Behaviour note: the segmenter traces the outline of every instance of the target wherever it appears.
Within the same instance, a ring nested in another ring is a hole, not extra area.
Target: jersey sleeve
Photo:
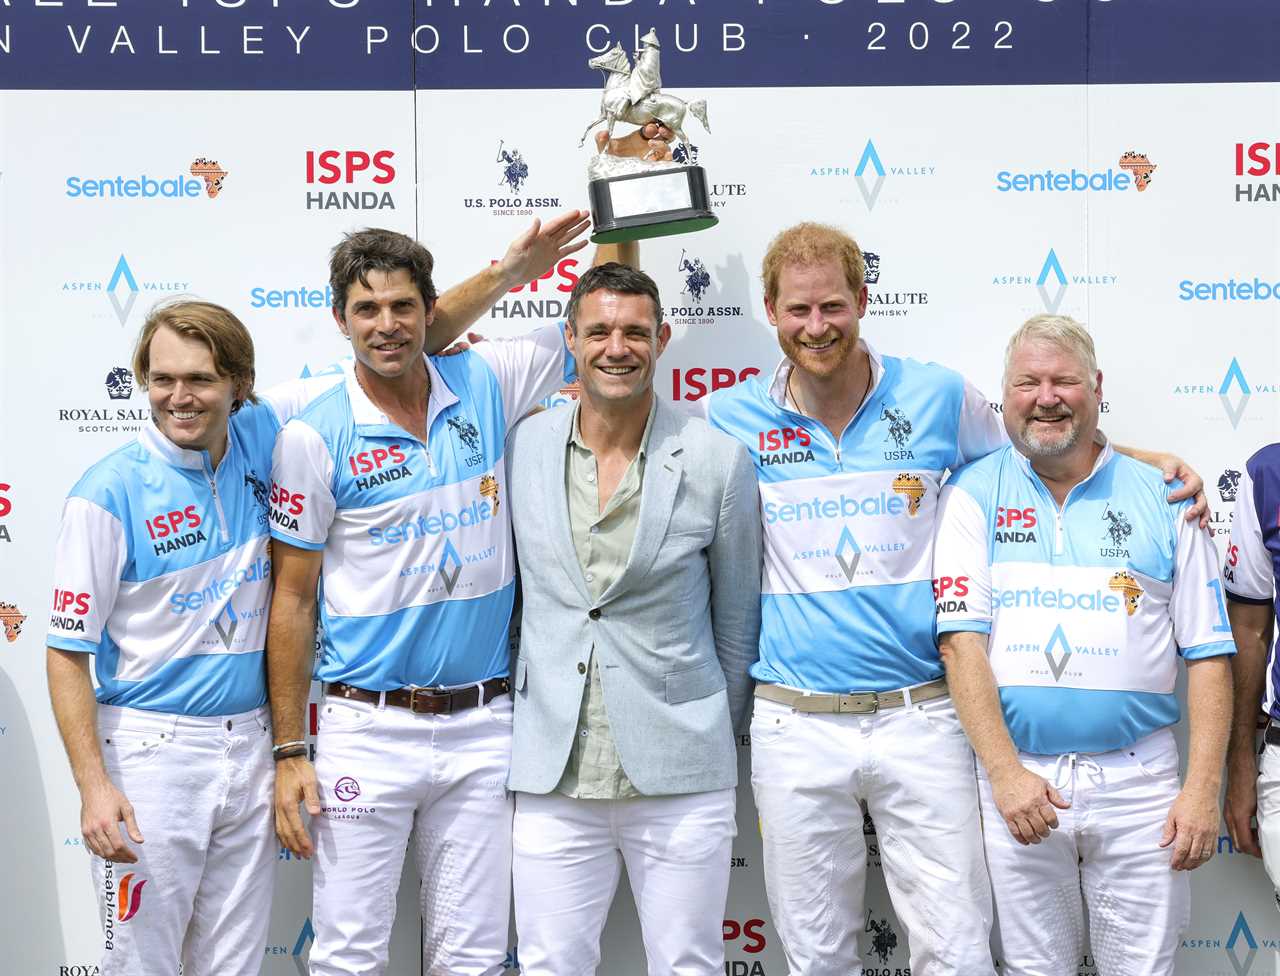
[[[260,403],[266,404],[275,416],[278,428],[283,428],[290,420],[299,415],[311,402],[343,379],[344,375],[340,369],[334,367],[331,371],[282,382],[258,393]]]
[[[1239,602],[1268,604],[1272,602],[1274,591],[1274,577],[1271,557],[1264,543],[1259,516],[1254,482],[1246,465],[1238,485],[1225,561],[1222,570],[1228,598]]]
[[[573,357],[565,343],[563,328],[559,326],[547,326],[519,337],[482,342],[471,347],[494,371],[502,392],[503,406],[508,425],[512,426],[541,400],[565,384],[573,382],[577,375]]]
[[[1181,505],[1171,511],[1177,525],[1173,587],[1169,610],[1172,620],[1175,640],[1183,657],[1190,660],[1235,653],[1217,562],[1217,553],[1206,530],[1201,529],[1197,523],[1189,523],[1182,517],[1186,505]]]
[[[987,530],[988,517],[978,502],[964,487],[948,483],[941,488],[934,544],[933,586],[936,606],[936,632],[965,631],[990,633],[992,620],[990,551]]]
[[[958,467],[985,456],[1008,442],[1008,438],[1002,420],[982,393],[965,380],[958,425],[957,448],[957,458],[953,467]]]
[[[333,482],[334,461],[328,447],[319,433],[309,425],[295,419],[286,425],[277,438],[273,451],[270,522],[271,537],[300,548],[315,550],[324,548],[336,509]]]
[[[105,508],[83,497],[70,496],[65,503],[54,555],[54,595],[47,646],[69,651],[94,652],[100,645],[116,600],[121,576],[128,559],[128,545],[121,519]]]

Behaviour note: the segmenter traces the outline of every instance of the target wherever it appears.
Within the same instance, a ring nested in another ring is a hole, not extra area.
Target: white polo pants
[[[1265,869],[1280,898],[1280,746],[1268,745],[1263,748],[1259,763],[1259,776],[1257,782],[1257,813],[1259,838],[1262,849]]]
[[[1172,848],[1158,847],[1168,812],[1179,791],[1178,752],[1172,732],[1165,728],[1122,750],[1090,755],[1042,756],[1020,753],[1022,765],[1055,785],[1071,808],[1057,811],[1060,826],[1038,844],[1024,846],[1014,840],[995,805],[985,771],[979,774],[985,841],[993,889],[1005,976],[1075,976],[1084,950],[1084,911],[1087,904],[1091,950],[1101,976],[1168,976],[1174,972],[1175,953],[1190,916],[1189,872],[1171,870]]]
[[[792,976],[862,976],[857,939],[863,928],[867,852],[859,801],[865,802],[876,828],[886,882],[896,914],[907,930],[912,976],[990,976],[994,971],[990,950],[991,894],[982,850],[973,755],[949,698],[865,715],[798,713],[788,706],[756,698],[751,726],[753,791],[761,820],[766,890]]]
[[[601,961],[600,936],[625,863],[640,921],[650,976],[722,976],[724,969],[723,921],[730,873],[732,841],[736,834],[734,789],[691,794],[611,800],[574,799],[560,794],[517,794],[514,824],[514,887],[519,959],[523,976],[594,976]]]
[[[488,704],[449,715],[414,714],[407,709],[326,697],[320,707],[316,765],[322,813],[310,823],[314,843],[312,976],[349,976],[385,973],[398,886],[407,849],[411,849],[421,878],[420,909],[423,921],[423,973],[427,976],[494,976],[502,972],[507,950],[510,908],[512,801],[505,787],[509,766],[513,703],[506,694]]]
[[[98,728],[107,774],[133,805],[143,844],[124,839],[139,857],[136,864],[111,863],[94,855],[91,866],[105,941],[100,971],[106,976],[174,976],[181,961],[184,976],[257,976],[262,963],[270,913],[278,846],[273,827],[273,769],[268,709],[221,717],[194,717],[99,705]]]

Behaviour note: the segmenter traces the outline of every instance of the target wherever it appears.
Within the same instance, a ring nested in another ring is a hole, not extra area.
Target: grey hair
[[[1028,319],[1011,337],[1006,348],[1005,356],[1003,384],[1007,385],[1013,357],[1018,346],[1026,341],[1045,341],[1073,353],[1086,370],[1090,389],[1096,389],[1098,368],[1094,343],[1090,334],[1082,324],[1068,316],[1041,314]]]

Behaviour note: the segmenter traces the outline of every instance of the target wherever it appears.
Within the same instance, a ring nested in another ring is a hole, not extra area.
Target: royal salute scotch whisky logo
[[[108,395],[111,400],[129,400],[134,394],[134,374],[127,368],[122,366],[112,367],[105,379],[105,384]]]

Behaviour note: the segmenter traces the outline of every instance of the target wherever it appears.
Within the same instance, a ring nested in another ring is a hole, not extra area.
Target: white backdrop
[[[105,58],[101,83],[42,85],[39,73],[0,74],[0,295],[0,606],[12,627],[0,644],[0,756],[9,786],[0,813],[10,878],[0,905],[1,971],[25,974],[92,974],[102,942],[78,826],[79,805],[46,698],[43,641],[51,580],[51,547],[63,496],[85,467],[147,423],[146,394],[106,382],[112,369],[127,366],[146,308],[175,292],[225,303],[247,322],[257,342],[260,385],[323,368],[345,352],[324,304],[327,252],[342,231],[373,224],[415,234],[434,251],[442,288],[496,258],[531,219],[583,204],[586,154],[575,142],[599,104],[595,78],[579,70],[575,88],[527,88],[542,66],[555,79],[560,56],[580,65],[589,54],[577,36],[495,64],[493,87],[430,87],[419,57],[417,90],[282,90],[289,82],[228,84],[119,87]],[[800,218],[843,225],[880,261],[863,335],[881,351],[952,365],[997,400],[1004,339],[1027,316],[1052,306],[1091,325],[1104,375],[1104,428],[1116,441],[1182,453],[1208,482],[1220,546],[1231,506],[1215,485],[1275,434],[1280,413],[1280,224],[1271,197],[1280,138],[1280,86],[1273,81],[1214,83],[1168,74],[1160,84],[940,84],[932,68],[926,84],[845,84],[678,88],[687,59],[663,61],[670,91],[708,100],[712,133],[688,129],[712,184],[719,226],[702,234],[644,244],[643,265],[657,279],[676,334],[658,368],[658,391],[691,407],[702,391],[775,366],[778,347],[763,314],[758,262],[772,234]],[[1259,862],[1234,852],[1223,832],[1217,858],[1193,876],[1194,918],[1180,954],[1179,975],[1275,973],[1280,920]],[[746,741],[732,889],[725,916],[726,976],[786,973],[761,883],[759,835],[746,781]],[[264,974],[304,972],[309,941],[310,868],[282,853]],[[558,315],[586,254],[511,296],[476,327],[490,338],[516,334]],[[1000,174],[1119,174],[1123,152],[1145,153],[1156,167],[1149,188],[1001,191]],[[186,180],[195,159],[214,159],[227,174],[215,199],[198,178],[183,196],[87,197],[84,181]],[[608,929],[602,973],[630,976],[645,972],[632,904],[621,894]],[[868,974],[909,975],[905,936],[873,870],[869,916],[896,936],[896,947],[875,953],[870,930],[863,939]],[[308,183],[308,152],[391,156],[337,184]],[[391,972],[418,973],[413,879],[406,876]],[[1256,176],[1236,174],[1236,145],[1262,142],[1266,168]],[[529,172],[517,190],[504,183],[500,151],[518,152]],[[703,295],[690,294],[680,263],[702,261],[711,283]],[[49,30],[38,38],[57,76],[68,40]],[[1213,283],[1267,283],[1271,297],[1230,297]],[[752,48],[762,73],[774,71],[764,46]],[[568,11],[588,25],[601,11]],[[498,47],[508,10],[490,33]]]

